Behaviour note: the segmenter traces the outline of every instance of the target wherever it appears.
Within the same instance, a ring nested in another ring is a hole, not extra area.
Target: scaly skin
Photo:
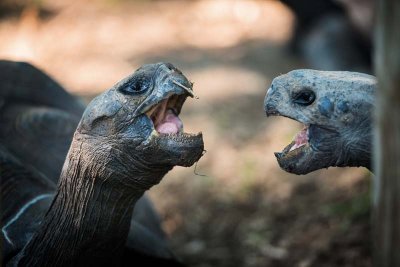
[[[294,142],[287,147],[281,152],[275,154],[281,168],[291,173],[298,174],[305,174],[323,168],[334,166],[342,167],[347,166],[361,166],[371,169],[372,125],[372,120],[374,104],[374,93],[376,89],[376,77],[360,73],[339,71],[320,71],[303,69],[305,70],[295,70],[275,78],[267,92],[264,103],[266,114],[287,117],[303,123],[308,129],[307,134],[308,142],[299,148],[289,151],[293,147]]]
[[[21,252],[9,262],[10,265],[31,266],[115,266],[120,264],[131,221],[133,207],[146,190],[159,183],[163,176],[175,166],[190,166],[200,158],[203,152],[202,134],[192,135],[181,133],[166,135],[159,134],[155,131],[153,123],[146,113],[160,102],[172,95],[179,95],[180,105],[176,106],[176,112],[179,113],[184,100],[190,93],[191,84],[182,73],[170,64],[160,63],[144,66],[96,98],[88,105],[76,130],[61,174],[57,190],[52,203],[36,234],[29,241]]]

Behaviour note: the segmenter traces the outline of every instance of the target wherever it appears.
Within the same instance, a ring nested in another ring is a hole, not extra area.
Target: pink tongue
[[[305,128],[299,132],[296,136],[294,142],[295,140],[295,144],[290,148],[290,152],[291,151],[300,147],[304,145],[308,142],[308,130],[309,129]]]
[[[307,143],[308,140],[307,135],[307,130],[306,128],[304,129],[300,132],[297,135],[295,139],[295,143],[298,145],[304,144]]]
[[[162,122],[157,125],[156,128],[157,132],[167,134],[175,134],[179,132],[179,131],[183,129],[183,124],[179,117],[174,114],[171,110],[167,110],[164,118]]]

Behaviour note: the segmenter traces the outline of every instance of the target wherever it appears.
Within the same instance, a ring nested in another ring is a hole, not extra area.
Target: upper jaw
[[[154,93],[150,94],[139,107],[135,111],[136,114],[141,114],[146,113],[153,108],[162,101],[167,99],[174,95],[179,96],[180,100],[179,105],[176,104],[177,112],[181,112],[181,107],[188,96],[193,97],[192,89],[180,83],[180,81],[170,79],[172,80],[168,82],[168,86],[163,86],[162,90],[156,88]]]
[[[277,116],[282,115],[277,111],[279,110],[273,109],[266,109],[268,108],[265,109],[267,117],[272,116]]]
[[[264,111],[265,111],[267,116],[276,116],[280,114],[273,100],[271,100],[269,96],[269,93],[271,89],[272,88],[268,89],[267,94],[264,101]]]
[[[302,114],[295,114],[297,115],[288,114],[284,112],[282,112],[273,106],[267,104],[265,107],[265,110],[267,117],[272,116],[279,116],[288,118],[294,120],[303,124],[306,126],[308,126],[312,124],[313,123],[309,120],[308,120],[306,116],[302,116]]]

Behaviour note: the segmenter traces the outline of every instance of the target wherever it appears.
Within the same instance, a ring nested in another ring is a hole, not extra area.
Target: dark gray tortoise
[[[130,266],[140,262],[144,265],[181,266],[169,249],[157,215],[150,202],[143,194],[162,179],[165,174],[175,166],[190,166],[200,159],[203,152],[202,134],[187,134],[183,132],[183,126],[178,116],[187,96],[193,96],[192,85],[182,73],[171,64],[162,63],[145,65],[93,100],[86,109],[79,101],[64,91],[62,87],[44,73],[27,63],[0,61],[0,163],[2,218],[2,266]]]
[[[371,170],[372,125],[374,102],[374,93],[376,89],[376,81],[375,77],[362,73],[339,71],[295,70],[275,78],[267,92],[264,103],[266,114],[287,117],[304,124],[304,128],[297,134],[292,142],[281,152],[275,154],[281,168],[291,173],[300,174],[306,174],[315,170],[332,166],[345,167],[343,166],[356,167],[362,166]]]

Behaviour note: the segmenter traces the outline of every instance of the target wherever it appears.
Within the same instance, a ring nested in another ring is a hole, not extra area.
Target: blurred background
[[[272,153],[285,147],[301,127],[299,123],[283,118],[266,118],[263,109],[263,101],[266,91],[274,77],[297,68],[310,68],[330,70],[352,70],[370,73],[373,20],[372,1],[348,0],[333,1],[221,0],[178,1],[122,0],[1,0],[0,5],[0,58],[4,59],[29,61],[51,75],[71,93],[89,101],[143,64],[164,61],[174,63],[193,83],[198,99],[188,99],[181,115],[187,132],[203,132],[207,152],[194,168],[174,168],[149,194],[163,221],[163,227],[169,236],[173,250],[188,266],[371,266],[370,235],[370,173],[364,168],[332,168],[301,176],[286,173],[280,169]]]

